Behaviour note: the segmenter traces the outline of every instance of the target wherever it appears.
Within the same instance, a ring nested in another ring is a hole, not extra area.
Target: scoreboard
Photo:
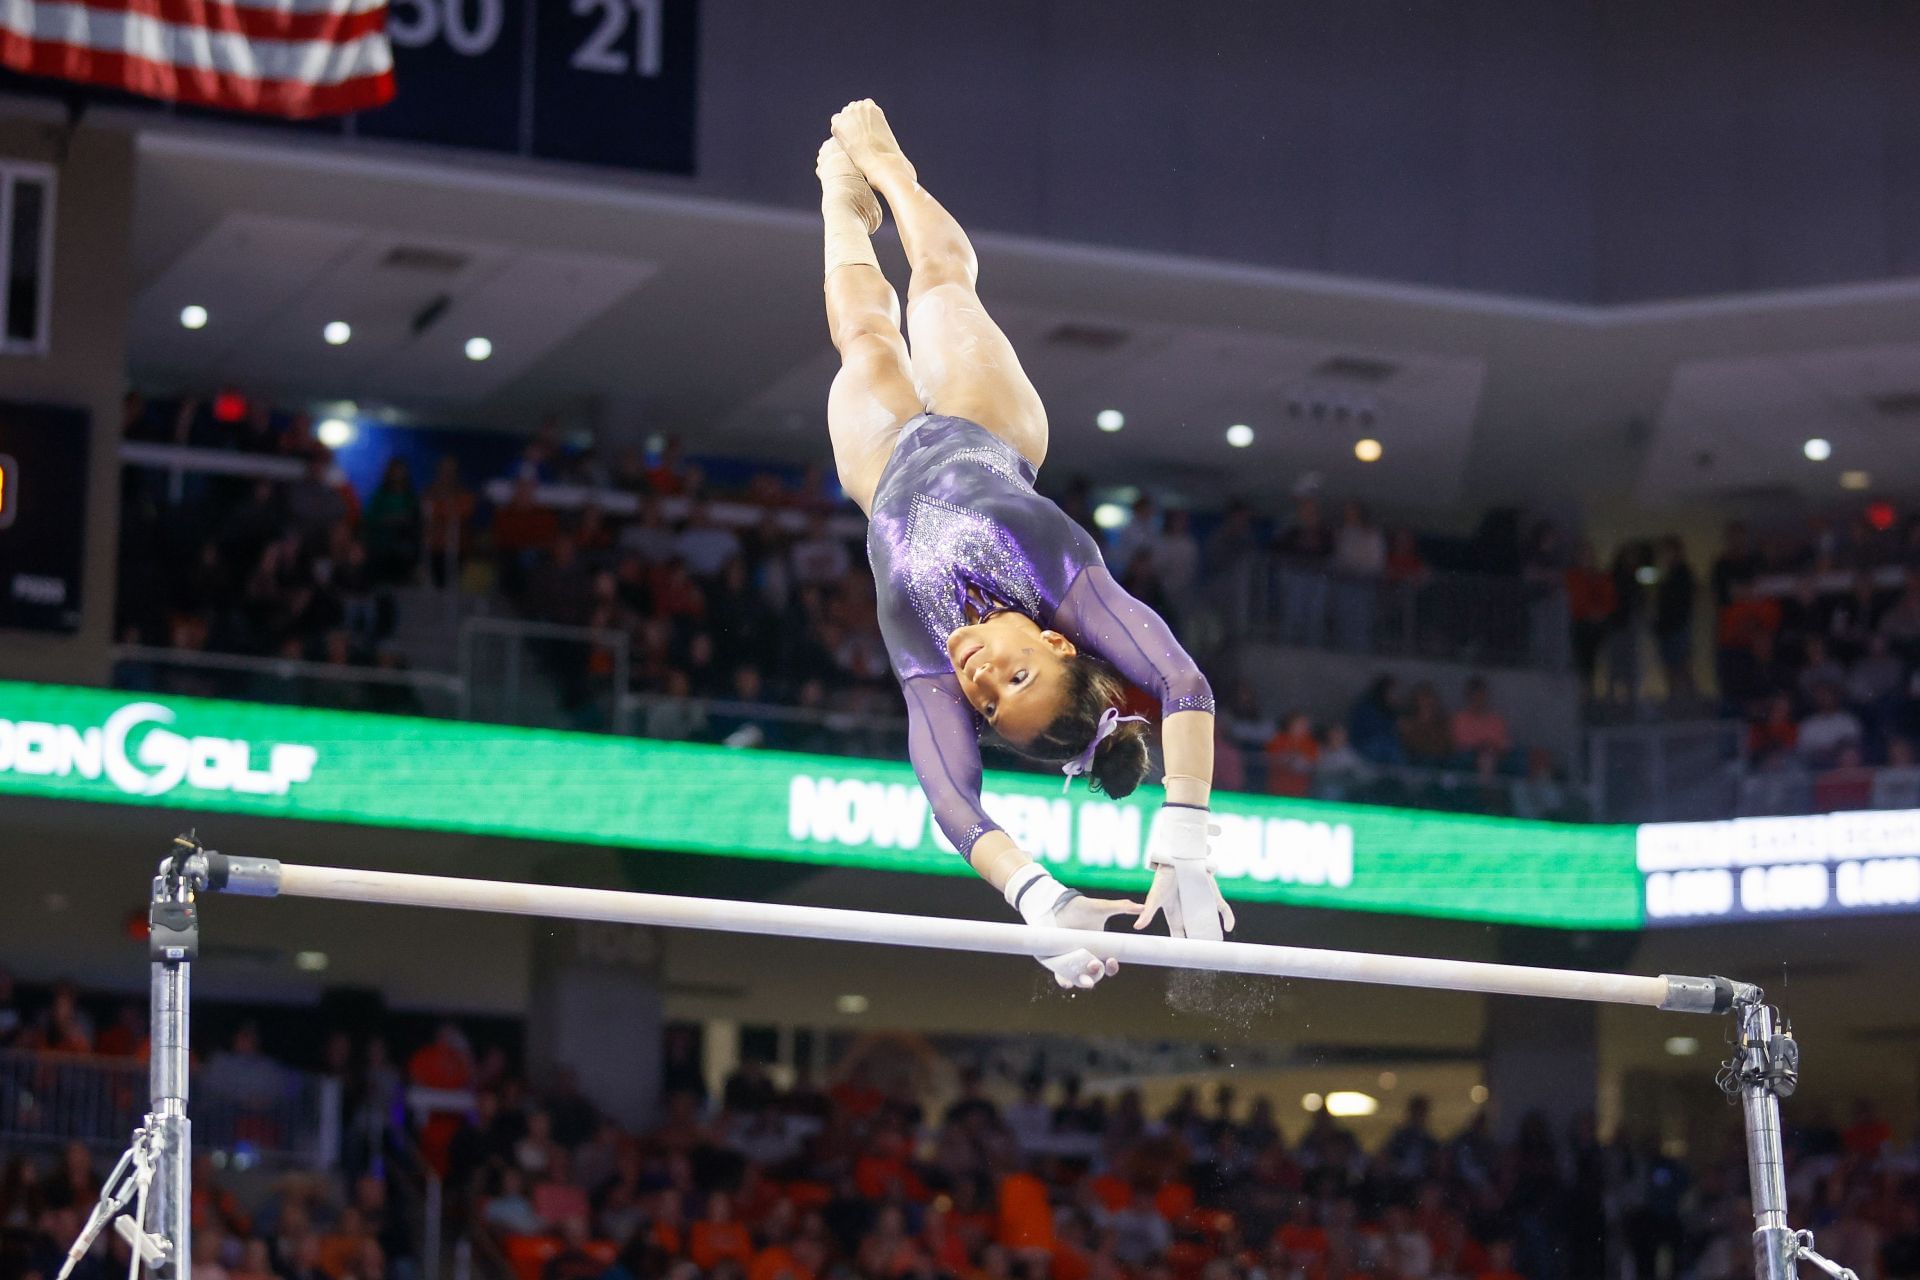
[[[214,118],[312,134],[401,141],[616,168],[680,174],[695,173],[696,107],[700,12],[698,0],[391,0],[385,25],[394,56],[396,97],[384,107],[348,116],[289,122],[268,117],[164,105],[133,95],[0,71],[0,90],[45,94],[175,114],[187,119]]]
[[[0,402],[0,628],[69,632],[77,630],[81,617],[81,587],[85,556],[90,416],[84,409]]]

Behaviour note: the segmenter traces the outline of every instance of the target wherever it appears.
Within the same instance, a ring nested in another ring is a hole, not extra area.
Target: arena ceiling
[[[983,295],[1010,332],[1053,417],[1053,465],[1118,485],[1146,480],[1203,501],[1231,491],[1274,502],[1312,474],[1334,491],[1438,516],[1499,501],[1618,517],[1838,497],[1842,470],[1867,470],[1881,492],[1920,491],[1919,445],[1905,433],[1920,401],[1920,281],[1602,308],[1378,284],[982,235]],[[130,360],[135,378],[156,385],[233,381],[286,397],[355,398],[423,416],[522,427],[555,406],[592,419],[611,440],[679,430],[695,450],[822,458],[824,392],[835,366],[819,312],[817,225],[805,215],[675,196],[669,181],[574,177],[561,170],[273,141],[215,126],[170,125],[141,135]],[[215,323],[195,334],[178,327],[179,307],[194,300],[212,308]],[[476,366],[458,355],[469,330],[494,340],[494,359]],[[318,330],[335,317],[355,325],[353,343],[328,348]],[[1385,443],[1385,459],[1368,467],[1350,449],[1366,433]],[[1228,448],[1223,429],[1237,421],[1257,428],[1250,450]],[[1830,438],[1834,456],[1818,466],[1800,456],[1807,437]],[[1128,414],[1125,431],[1101,434],[1093,415],[1110,406]],[[897,245],[881,255],[904,278]]]

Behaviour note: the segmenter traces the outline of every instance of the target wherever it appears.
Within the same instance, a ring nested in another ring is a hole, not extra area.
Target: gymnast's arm
[[[1127,593],[1104,566],[1095,564],[1082,571],[1067,592],[1056,615],[1056,625],[1072,639],[1108,660],[1127,678],[1158,701],[1162,709],[1161,742],[1168,804],[1205,809],[1209,805],[1214,753],[1214,700],[1208,681],[1156,612]]]
[[[1165,911],[1170,931],[1176,936],[1218,940],[1234,927],[1234,913],[1211,876],[1208,837],[1216,832],[1209,813],[1214,747],[1214,702],[1208,681],[1159,615],[1125,591],[1102,564],[1084,568],[1068,590],[1056,615],[1056,625],[1073,639],[1111,662],[1123,675],[1158,700],[1162,711],[1161,739],[1166,798],[1150,829],[1146,856],[1155,876],[1146,904],[1133,927],[1144,928],[1158,911]]]
[[[917,676],[901,682],[908,710],[908,755],[939,829],[974,869],[996,889],[1004,888],[1005,879],[1019,863],[1008,863],[1008,852],[1024,857],[1006,834],[987,816],[980,802],[983,773],[974,713],[961,692],[955,676]]]
[[[1099,930],[1112,915],[1139,913],[1138,903],[1090,899],[1064,886],[1030,858],[985,812],[981,804],[982,772],[976,723],[954,676],[917,676],[902,681],[909,719],[909,756],[939,828],[979,875],[996,889],[1029,925]],[[1081,948],[1061,955],[1037,957],[1063,987],[1090,988],[1119,967]]]

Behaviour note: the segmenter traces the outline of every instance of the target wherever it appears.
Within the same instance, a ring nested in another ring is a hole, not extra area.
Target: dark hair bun
[[[1135,791],[1148,772],[1147,725],[1135,721],[1119,724],[1113,733],[1101,742],[1092,762],[1091,772],[1093,789],[1115,799],[1123,798]]]

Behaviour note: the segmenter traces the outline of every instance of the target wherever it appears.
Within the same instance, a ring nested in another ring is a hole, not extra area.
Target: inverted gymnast
[[[962,226],[922,187],[878,106],[862,99],[836,114],[817,161],[825,235],[825,299],[831,337],[843,360],[828,397],[830,435],[841,485],[869,517],[868,549],[877,584],[881,630],[908,705],[910,758],[943,834],[1031,925],[1100,930],[1114,915],[1134,915],[1137,930],[1162,911],[1177,936],[1220,939],[1234,919],[1208,868],[1208,810],[1213,761],[1213,699],[1207,681],[1158,615],[1119,587],[1090,535],[1032,487],[1049,442],[1046,412],[1011,346],[976,295],[977,260]],[[1147,859],[1155,874],[1146,902],[1089,899],[1061,885],[987,816],[981,805],[980,733],[989,732],[1028,757],[1054,762],[1116,799],[1133,792],[1148,770],[1147,724],[1120,709],[1129,680],[1160,700],[1166,800],[1150,827]],[[904,337],[897,297],[880,270],[870,238],[882,223],[877,191],[891,208],[911,269]],[[1078,949],[1041,960],[1063,987],[1089,988],[1118,965]]]

